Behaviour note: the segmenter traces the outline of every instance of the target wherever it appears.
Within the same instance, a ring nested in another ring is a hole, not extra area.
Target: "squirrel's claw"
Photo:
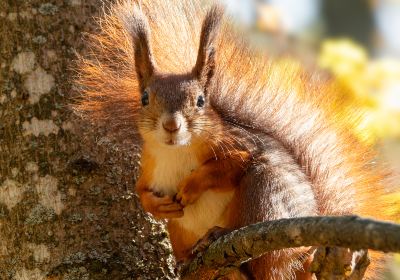
[[[192,204],[200,197],[201,193],[197,188],[190,188],[189,184],[184,184],[180,187],[178,187],[178,192],[174,197],[174,201],[175,201],[184,207],[188,205]]]
[[[226,228],[224,228],[217,226],[212,227],[214,228],[209,229],[205,235],[200,239],[198,240],[196,244],[192,247],[191,252],[192,255],[197,255],[198,253],[203,251],[208,248],[209,245],[215,241],[220,237],[230,232],[231,232],[231,230]]]
[[[154,193],[150,191],[142,194],[141,199],[142,205],[145,211],[150,212],[155,218],[160,219],[165,219],[178,218],[183,216],[183,209],[182,205],[173,200],[173,198],[169,196],[160,196],[160,194]]]
[[[363,279],[366,270],[370,262],[367,250],[362,250],[354,251],[345,248],[331,247],[319,247],[314,252],[313,260],[310,269],[316,275],[317,279],[347,280],[359,280]]]

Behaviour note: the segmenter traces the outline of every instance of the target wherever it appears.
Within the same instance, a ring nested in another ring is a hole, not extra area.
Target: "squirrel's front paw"
[[[173,198],[169,196],[160,196],[150,191],[146,191],[140,195],[141,202],[144,210],[152,214],[155,218],[162,219],[164,218],[169,219],[174,218],[178,218],[183,216],[183,208],[181,204],[173,200]]]
[[[314,257],[311,266],[311,272],[315,273],[318,279],[347,280],[359,280],[363,279],[364,274],[369,264],[369,259],[367,250],[352,251],[351,249],[332,247],[318,247],[314,253]]]
[[[178,187],[178,192],[175,196],[174,200],[179,203],[183,206],[188,206],[186,205],[192,204],[201,196],[202,192],[197,188],[185,180]]]

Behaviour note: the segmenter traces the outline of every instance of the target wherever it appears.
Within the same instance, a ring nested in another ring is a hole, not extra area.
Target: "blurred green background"
[[[395,193],[390,195],[393,209],[381,209],[399,217],[400,211],[400,0],[242,0],[221,0],[240,29],[245,30],[253,43],[264,50],[271,56],[283,56],[298,60],[311,70],[321,72],[321,76],[335,79],[344,88],[343,92],[338,93],[342,99],[354,109],[364,112],[362,121],[356,132],[362,140],[373,144],[379,152],[380,159],[389,165],[393,172],[393,176],[387,184],[388,190]],[[400,256],[396,255],[388,265],[384,279],[400,279]]]

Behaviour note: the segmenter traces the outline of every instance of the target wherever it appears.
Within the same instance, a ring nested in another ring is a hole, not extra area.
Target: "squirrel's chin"
[[[170,147],[175,147],[186,146],[190,145],[190,139],[188,138],[186,139],[169,139],[165,141],[164,140],[164,144]]]

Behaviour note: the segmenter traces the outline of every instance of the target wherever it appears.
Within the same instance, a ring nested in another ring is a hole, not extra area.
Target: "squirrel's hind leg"
[[[284,218],[315,215],[315,200],[311,185],[306,178],[301,169],[293,159],[281,150],[270,150],[255,160],[248,168],[241,182],[232,202],[235,207],[231,207],[230,220],[230,224],[235,228],[241,227],[259,222]],[[312,279],[310,273],[304,271],[309,256],[308,252],[309,248],[297,248],[295,249],[288,249],[271,252],[255,260],[251,261],[246,266],[256,280],[266,279],[275,280],[281,280],[300,279],[304,280]]]

